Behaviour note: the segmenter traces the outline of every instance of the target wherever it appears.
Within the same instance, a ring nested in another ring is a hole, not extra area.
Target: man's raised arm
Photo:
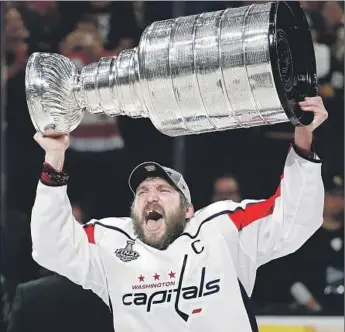
[[[94,238],[90,241],[86,229],[75,220],[72,214],[72,209],[67,194],[67,185],[68,175],[62,171],[64,162],[65,152],[69,143],[69,139],[67,135],[55,138],[45,137],[37,133],[34,138],[46,152],[45,161],[40,181],[37,188],[36,197],[32,212],[31,229],[33,248],[32,256],[35,261],[42,266],[66,277],[87,289],[91,289],[102,298],[105,303],[109,305],[105,276],[100,256]],[[98,237],[96,232],[93,237]]]
[[[286,160],[281,182],[275,194],[265,200],[244,200],[238,205],[240,206],[228,215],[239,230],[238,238],[239,242],[238,259],[241,263],[242,268],[238,269],[241,282],[245,285],[248,294],[250,294],[254,285],[255,272],[258,267],[272,260],[294,252],[302,246],[322,224],[324,199],[324,189],[321,174],[321,160],[311,151],[312,135],[313,131],[327,119],[327,114],[320,97],[307,98],[301,105],[301,110],[314,112],[314,120],[310,125],[296,128],[294,145],[290,150]]]

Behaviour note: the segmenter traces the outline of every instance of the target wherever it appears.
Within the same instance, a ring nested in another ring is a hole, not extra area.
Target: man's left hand
[[[314,130],[320,126],[328,117],[328,113],[325,108],[321,97],[318,96],[314,97],[306,97],[304,101],[300,102],[299,103],[302,111],[309,112],[313,112],[314,116],[313,120],[309,125],[305,126],[300,126],[295,128],[295,145],[301,149],[307,152],[311,151],[312,138],[312,134]]]
[[[313,112],[314,114],[314,118],[312,122],[307,126],[302,127],[304,128],[311,131],[312,132],[324,122],[328,117],[328,113],[324,106],[323,101],[321,97],[317,96],[318,97],[307,97],[306,96],[305,101],[299,102],[299,104],[302,110],[308,112]]]

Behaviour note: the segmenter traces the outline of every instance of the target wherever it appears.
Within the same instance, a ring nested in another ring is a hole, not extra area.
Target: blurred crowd
[[[251,1],[180,1],[132,1],[75,1],[9,1],[1,3],[3,10],[2,35],[5,47],[5,64],[2,68],[2,82],[6,87],[6,145],[7,219],[1,223],[2,231],[0,276],[1,286],[1,311],[2,331],[111,331],[111,316],[104,304],[92,293],[81,289],[64,278],[40,267],[31,259],[30,215],[44,154],[33,140],[34,130],[28,111],[25,94],[25,69],[28,58],[33,52],[60,53],[70,58],[79,69],[104,57],[118,55],[122,50],[136,46],[144,29],[152,22],[177,16],[194,14],[251,4]],[[306,13],[312,33],[316,58],[319,90],[329,114],[329,119],[315,134],[314,148],[324,161],[323,172],[326,190],[324,224],[308,242],[294,254],[270,263],[259,269],[255,289],[252,298],[255,312],[259,315],[291,314],[344,315],[344,195],[343,190],[344,146],[344,4],[339,1],[302,1],[302,5]],[[128,216],[132,196],[127,184],[129,173],[135,165],[146,160],[153,160],[170,167],[176,167],[176,141],[158,132],[149,120],[124,117],[111,117],[86,113],[80,125],[71,134],[71,144],[67,154],[66,169],[71,175],[69,193],[74,215],[81,224],[95,217]],[[246,198],[265,198],[271,195],[277,186],[288,149],[293,137],[293,126],[289,123],[184,137],[183,162],[183,172],[192,192],[194,206],[198,209],[214,201],[229,199],[236,201]]]

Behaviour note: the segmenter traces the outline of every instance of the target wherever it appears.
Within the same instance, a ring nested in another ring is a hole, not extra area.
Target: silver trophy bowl
[[[134,118],[143,117],[149,118],[155,127],[165,135],[176,136],[275,124],[289,121],[295,126],[309,124],[312,120],[312,116],[301,111],[297,103],[306,96],[315,96],[317,92],[315,56],[309,27],[305,16],[298,2],[285,2],[279,1],[178,18],[153,23],[143,32],[138,47],[122,51],[117,57],[108,57],[84,67],[79,74],[70,59],[57,54],[35,53],[29,59],[26,70],[26,94],[29,111],[36,130],[47,136],[66,134],[74,130],[82,120],[84,112],[113,116],[126,115]]]

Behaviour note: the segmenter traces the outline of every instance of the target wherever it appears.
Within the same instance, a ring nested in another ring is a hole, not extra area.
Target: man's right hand
[[[65,154],[65,152],[69,145],[69,135],[63,135],[55,137],[44,137],[41,133],[37,133],[33,136],[36,141],[42,148],[45,152],[45,162],[49,163],[53,167],[58,171],[62,171],[63,169]]]

